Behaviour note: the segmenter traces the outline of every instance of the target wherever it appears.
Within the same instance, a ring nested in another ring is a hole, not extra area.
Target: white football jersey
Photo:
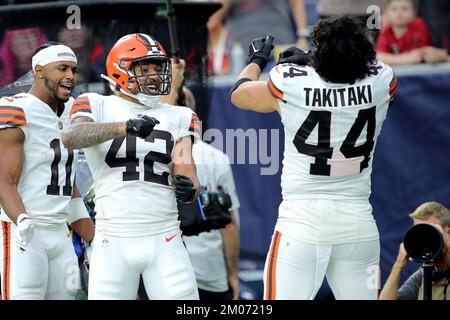
[[[198,140],[199,119],[190,109],[159,103],[149,109],[116,96],[103,96],[92,93],[80,96],[73,104],[71,117],[87,116],[98,123],[124,122],[141,114],[156,118],[160,123],[155,126],[153,131],[147,139],[129,136],[113,139],[92,147],[84,148],[86,159],[94,179],[96,222],[97,229],[104,234],[128,237],[153,235],[179,228],[178,213],[175,196],[174,189],[171,185],[172,162],[175,144],[177,140],[185,136],[191,136]]]
[[[76,156],[73,151],[65,148],[61,141],[61,133],[64,127],[68,125],[70,108],[74,98],[65,103],[63,112],[59,117],[48,105],[33,95],[26,93],[22,93],[14,96],[0,99],[0,129],[18,127],[22,129],[25,135],[24,147],[24,160],[18,190],[25,206],[26,211],[36,224],[45,227],[58,226],[67,223],[67,216],[69,212],[69,203],[71,198],[74,179],[74,172],[73,167]],[[0,218],[5,221],[11,221],[3,211]]]
[[[325,82],[312,67],[289,64],[278,65],[269,72],[268,88],[278,100],[285,133],[285,146],[281,181],[283,200],[295,200],[316,198],[350,200],[369,199],[371,186],[370,178],[375,144],[397,85],[397,81],[392,68],[378,61],[371,75],[351,85]]]

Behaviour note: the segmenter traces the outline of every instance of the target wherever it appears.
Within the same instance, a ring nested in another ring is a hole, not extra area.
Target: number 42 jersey
[[[171,185],[172,163],[176,141],[185,136],[191,136],[198,139],[199,120],[195,113],[185,107],[180,107],[157,103],[149,109],[116,96],[106,96],[91,93],[80,96],[72,105],[71,118],[83,116],[91,118],[96,123],[124,122],[141,114],[156,118],[160,123],[155,126],[150,136],[145,139],[132,136],[116,138],[95,146],[84,148],[87,162],[94,179],[96,222],[96,228],[102,233],[114,236],[132,237],[153,235],[173,230],[179,228],[178,213],[175,196],[174,189]]]
[[[285,145],[281,183],[283,200],[311,199],[364,200],[369,199],[371,187],[370,179],[374,148],[389,106],[397,86],[397,81],[392,68],[378,61],[372,68],[371,75],[352,84],[338,84],[324,81],[312,67],[289,64],[278,65],[271,70],[268,82],[269,90],[278,100],[285,132]]]
[[[61,142],[61,133],[64,127],[68,125],[70,108],[73,98],[65,103],[63,112],[59,116],[45,103],[33,95],[26,93],[22,93],[14,96],[0,99],[0,129],[13,128],[19,128],[24,132],[25,138],[23,147],[24,153],[23,165],[18,186],[18,190],[27,212],[35,224],[44,227],[60,226],[66,224],[74,179],[73,163],[74,159],[74,151],[64,148]],[[5,221],[11,221],[3,211],[0,218]]]

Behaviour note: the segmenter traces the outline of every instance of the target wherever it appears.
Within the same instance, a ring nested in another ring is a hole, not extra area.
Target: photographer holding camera
[[[442,234],[442,249],[438,258],[433,261],[432,288],[431,287],[433,300],[445,300],[450,299],[449,285],[450,271],[450,212],[446,207],[439,203],[435,202],[426,202],[419,206],[413,213],[409,215],[412,219],[415,226],[425,223],[433,226]],[[404,243],[401,242],[398,255],[390,274],[380,294],[380,300],[423,300],[424,294],[423,269],[421,268],[411,275],[399,289],[400,276],[410,259],[405,248]],[[420,241],[426,242],[427,238]]]
[[[239,300],[239,235],[237,210],[240,206],[229,159],[225,153],[202,141],[198,141],[193,147],[192,153],[196,164],[198,177],[201,185],[207,187],[206,192],[201,192],[199,199],[207,219],[197,227],[206,227],[206,231],[196,234],[189,234],[183,226],[183,218],[181,225],[183,233],[183,240],[190,257],[196,277],[200,300]],[[195,110],[195,99],[191,91],[184,87],[186,99],[186,106]],[[225,221],[225,226],[218,228]],[[208,196],[206,202],[204,196]]]
[[[188,206],[178,206],[184,243],[192,263],[196,277],[200,300],[239,300],[239,256],[240,242],[238,224],[238,209],[240,205],[228,156],[223,152],[204,142],[200,139],[192,146],[192,152],[200,184],[206,189],[202,190],[198,198],[201,208],[203,219],[197,219],[195,213],[190,210],[184,211]],[[174,64],[173,72],[172,87],[169,95],[163,97],[162,101],[169,104],[188,107],[195,112],[196,106],[196,100],[193,92],[183,85],[184,64]],[[191,124],[191,129],[201,131],[199,119]],[[179,88],[183,88],[184,100],[179,95]]]

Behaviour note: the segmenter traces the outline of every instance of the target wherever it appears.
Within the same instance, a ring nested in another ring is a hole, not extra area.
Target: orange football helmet
[[[102,75],[102,77],[109,81],[112,88],[139,100],[145,96],[152,96],[165,95],[170,92],[172,79],[171,70],[171,62],[162,46],[157,40],[150,36],[142,33],[136,33],[127,35],[119,39],[113,46],[108,55],[106,62],[107,76]],[[153,64],[157,66],[155,73],[145,73],[142,67],[147,63]],[[134,74],[137,66],[140,73]]]

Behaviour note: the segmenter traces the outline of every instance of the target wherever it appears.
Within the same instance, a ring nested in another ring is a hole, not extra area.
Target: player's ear
[[[43,77],[43,67],[39,65],[38,64],[35,68],[35,73],[38,78],[42,79]]]

